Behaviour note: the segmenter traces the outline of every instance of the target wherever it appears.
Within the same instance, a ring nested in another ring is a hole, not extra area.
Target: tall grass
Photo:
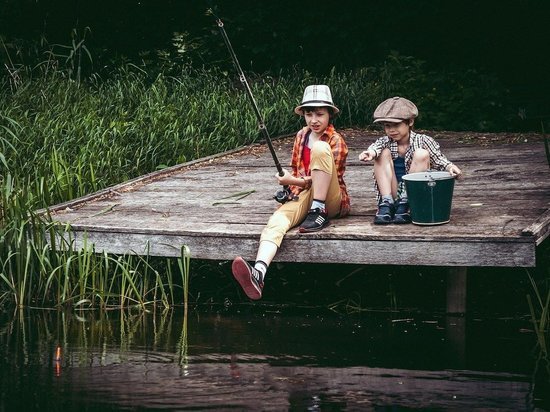
[[[95,308],[105,310],[137,307],[143,310],[160,305],[166,308],[179,304],[187,307],[190,257],[188,249],[182,250],[181,258],[165,260],[148,256],[126,255],[118,256],[95,252],[93,245],[87,245],[75,251],[70,241],[59,242],[59,239],[67,239],[69,235],[59,236],[60,228],[56,225],[48,223],[28,210],[29,217],[19,217],[11,228],[4,227],[0,253],[2,261],[0,272],[0,301],[10,301],[19,307],[70,307],[80,310]],[[173,277],[175,272],[179,272],[181,281]],[[50,237],[49,243],[43,234]]]
[[[540,258],[536,268],[532,271],[525,269],[526,274],[532,287],[532,294],[527,294],[527,299],[534,330],[537,337],[537,343],[542,357],[548,362],[550,362],[550,270],[550,243],[547,241],[540,246]]]

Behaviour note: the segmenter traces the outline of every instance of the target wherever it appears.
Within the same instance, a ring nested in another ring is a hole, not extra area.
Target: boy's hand
[[[365,162],[373,160],[375,158],[376,154],[374,151],[370,150],[367,150],[360,153],[359,158],[360,161],[364,161]]]
[[[276,178],[278,179],[278,183],[283,186],[290,185],[291,185],[294,179],[294,178],[290,172],[289,172],[285,169],[283,169],[284,174],[281,176],[278,174],[276,174]]]
[[[452,175],[451,176],[458,178],[457,179],[461,177],[462,173],[461,169],[459,168],[455,165],[451,163],[447,168],[448,172]]]

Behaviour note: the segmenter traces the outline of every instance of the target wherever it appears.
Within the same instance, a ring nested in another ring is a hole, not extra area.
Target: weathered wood
[[[447,278],[447,313],[458,314],[462,314],[466,313],[467,299],[467,267],[453,267],[448,269]]]
[[[275,260],[283,262],[304,262],[413,265],[458,266],[472,266],[473,261],[479,266],[511,267],[509,266],[528,267],[535,265],[535,252],[531,242],[488,242],[479,238],[477,242],[467,241],[449,241],[388,239],[372,240],[350,239],[320,239],[313,234],[306,236],[290,233],[283,244]],[[153,256],[164,256],[179,257],[181,245],[188,246],[192,258],[218,260],[229,260],[238,254],[249,260],[254,260],[260,236],[221,236],[214,226],[210,231],[180,235],[164,235],[153,233],[129,233],[97,231],[75,232],[73,236],[77,247],[94,244],[96,252],[104,250],[116,254],[149,254]],[[311,247],[320,243],[322,247]],[[399,249],[399,253],[392,252]]]
[[[345,179],[352,199],[352,212],[348,218],[332,220],[332,225],[318,233],[304,235],[293,229],[287,235],[275,260],[299,262],[461,266],[535,266],[535,248],[550,234],[550,176],[540,135],[505,136],[496,134],[497,144],[492,144],[493,135],[470,134],[434,134],[446,155],[464,170],[464,178],[456,181],[450,223],[438,226],[376,226],[372,222],[376,209],[371,166],[358,161],[358,155],[380,134],[373,132],[342,131],[350,149]],[[253,146],[176,166],[140,177],[88,196],[51,207],[51,218],[63,225],[70,224],[76,247],[82,247],[86,235],[98,251],[105,250],[112,253],[147,253],[160,256],[178,256],[181,245],[187,245],[196,259],[230,260],[237,254],[249,259],[254,258],[261,231],[277,205],[272,198],[277,189],[274,166],[266,147],[262,145]],[[277,139],[274,144],[282,164],[288,164],[292,139]],[[240,200],[231,196],[241,192],[251,192]],[[479,145],[485,136],[488,144]]]
[[[540,244],[550,233],[550,209],[548,209],[534,222],[523,230],[522,234],[526,236],[532,236],[537,239],[536,244]]]
[[[467,336],[466,329],[466,318],[460,314],[457,316],[450,315],[452,312],[447,305],[447,312],[450,314],[445,317],[445,333],[447,341],[447,351],[449,359],[453,359],[454,369],[464,369],[467,367],[466,356],[466,340]]]

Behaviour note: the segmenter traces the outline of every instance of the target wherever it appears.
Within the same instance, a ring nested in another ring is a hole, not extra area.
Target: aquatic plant
[[[540,349],[545,358],[547,358],[550,350],[547,339],[550,333],[550,288],[549,284],[550,280],[550,272],[549,277],[538,283],[530,272],[530,271],[526,269],[526,273],[532,286],[532,288],[535,298],[534,300],[528,293],[527,298],[532,322],[537,339],[537,342]]]
[[[180,258],[163,261],[149,256],[127,255],[116,256],[105,253],[98,253],[84,241],[84,247],[75,251],[69,234],[64,232],[62,237],[59,232],[64,229],[51,222],[45,223],[42,218],[30,212],[27,220],[19,219],[19,226],[5,230],[1,253],[2,263],[0,274],[0,286],[8,292],[1,295],[4,302],[12,302],[19,307],[71,307],[78,310],[97,309],[109,310],[114,308],[125,309],[132,307],[138,307],[144,310],[160,304],[166,308],[182,304],[186,306],[188,301],[189,263],[189,251],[184,249]],[[178,270],[181,276],[181,283],[171,275]],[[49,237],[48,241],[43,234]]]

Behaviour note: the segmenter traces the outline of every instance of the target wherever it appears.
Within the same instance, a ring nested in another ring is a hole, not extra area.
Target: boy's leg
[[[412,222],[406,187],[403,181],[399,193],[399,198],[396,205],[393,219],[393,223],[400,224],[407,224]],[[422,172],[428,170],[430,165],[430,161],[429,152],[426,150],[421,148],[414,151],[410,168],[409,173],[413,173]]]
[[[397,181],[394,168],[393,160],[389,149],[384,149],[374,162],[374,173],[380,195],[380,200],[374,220],[374,224],[387,224],[392,223],[394,215],[394,199],[397,194]]]
[[[311,159],[311,167],[313,201],[307,217],[300,227],[300,232],[311,232],[320,230],[329,224],[328,217],[333,217],[338,215],[340,211],[341,199],[341,195],[336,168],[331,148],[329,144],[325,142],[317,142],[312,146]]]
[[[280,206],[272,215],[262,233],[254,267],[239,256],[234,259],[232,266],[232,271],[233,275],[244,291],[249,298],[255,300],[260,299],[262,295],[264,280],[268,267],[275,256],[286,232],[292,227],[297,226],[305,217],[312,199],[312,193],[310,189],[302,192],[297,200],[290,201]]]
[[[257,300],[262,297],[263,283],[263,276],[261,272],[254,267],[253,267],[241,257],[237,256],[232,263],[232,272],[234,277],[240,285],[245,293],[250,299]]]
[[[261,272],[263,277],[266,275],[267,269],[275,256],[278,250],[278,246],[274,243],[268,240],[263,240],[265,241],[260,241],[260,245],[258,249],[254,267]]]
[[[389,149],[383,149],[380,155],[376,159],[374,165],[374,173],[375,177],[381,197],[388,196],[395,197],[397,193],[397,182],[394,169],[393,160]]]

